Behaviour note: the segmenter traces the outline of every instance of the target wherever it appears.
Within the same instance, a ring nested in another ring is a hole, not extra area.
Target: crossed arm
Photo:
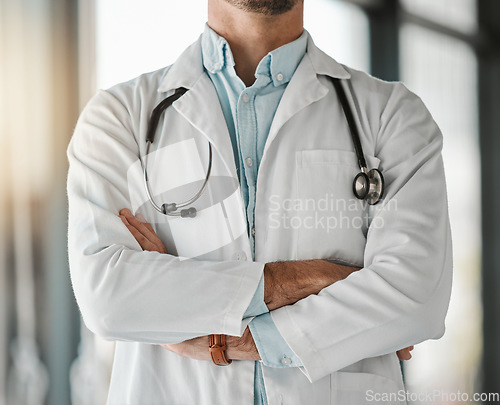
[[[270,311],[296,302],[312,294],[316,294],[324,288],[336,282],[344,279],[359,268],[345,266],[318,259],[306,261],[294,261],[267,263],[264,268],[264,301]],[[120,218],[143,249],[147,251],[155,251],[161,253],[167,253],[166,247],[156,234],[151,225],[138,219],[127,209],[121,209]],[[260,360],[260,357],[248,326],[241,337],[227,336],[227,356],[233,360]],[[175,344],[168,344],[162,345],[165,349],[184,357],[200,360],[210,360],[210,355],[208,350],[209,342],[208,336],[203,336]],[[410,360],[412,346],[397,351],[398,359],[403,360]]]

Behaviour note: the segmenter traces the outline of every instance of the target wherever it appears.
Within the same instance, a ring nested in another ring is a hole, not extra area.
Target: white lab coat
[[[85,322],[94,333],[117,342],[108,404],[115,405],[253,404],[254,361],[235,361],[230,367],[216,367],[213,363],[182,358],[161,348],[158,344],[178,342],[196,336],[217,333],[240,336],[249,321],[241,319],[257,287],[266,261],[333,258],[364,267],[361,271],[295,304],[272,312],[272,318],[284,339],[303,362],[303,368],[263,368],[269,404],[362,404],[378,398],[401,404],[403,387],[396,350],[430,339],[442,337],[450,294],[452,273],[451,248],[445,183],[441,155],[442,135],[421,100],[399,83],[388,83],[341,65],[322,52],[309,40],[306,54],[286,90],[274,118],[258,174],[256,198],[255,262],[252,257],[230,138],[215,89],[202,67],[200,41],[188,48],[172,66],[98,93],[83,111],[69,147],[69,253],[73,288]],[[209,140],[214,148],[212,176],[203,197],[195,204],[200,212],[195,219],[165,218],[152,210],[145,193],[139,157],[145,154],[145,137],[152,108],[181,85],[190,90],[165,112],[147,164],[154,196],[159,203],[185,200],[198,190],[205,176]],[[359,170],[347,124],[329,77],[351,79],[346,88],[356,119],[369,168],[377,167],[384,172],[386,187],[383,201],[371,208],[353,197],[352,180]],[[126,206],[152,223],[170,253],[144,252],[116,215]]]

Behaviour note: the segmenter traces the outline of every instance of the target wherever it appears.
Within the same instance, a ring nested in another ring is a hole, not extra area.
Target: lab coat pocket
[[[353,193],[353,179],[359,171],[356,154],[352,151],[334,150],[304,150],[296,152],[296,168],[298,197],[294,207],[296,217],[294,225],[298,231],[297,242],[297,255],[299,259],[311,259],[315,258],[334,259],[341,259],[353,263],[363,263],[363,252],[366,241],[366,235],[370,222],[368,204],[356,198]],[[375,157],[365,155],[369,168],[378,168],[380,161]]]
[[[331,405],[354,405],[373,404],[396,405],[402,405],[406,404],[404,390],[398,388],[397,383],[388,378],[374,374],[368,373],[346,372],[336,372],[331,375]]]

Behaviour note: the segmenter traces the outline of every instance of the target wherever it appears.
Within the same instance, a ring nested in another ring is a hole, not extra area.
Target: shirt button
[[[252,227],[251,230],[251,236],[254,237],[255,237],[255,232],[256,234],[255,227]]]
[[[283,365],[287,366],[291,364],[291,359],[286,357],[283,357],[281,361],[282,365]]]
[[[244,93],[242,96],[242,100],[244,103],[248,103],[250,98],[249,98],[248,94]]]
[[[238,261],[245,261],[247,258],[246,253],[242,251],[238,251],[233,254],[232,259]]]
[[[283,74],[282,73],[278,73],[276,76],[276,78],[278,81],[282,81],[284,78]]]
[[[253,162],[251,158],[249,157],[248,156],[245,160],[246,165],[250,167],[252,166]]]

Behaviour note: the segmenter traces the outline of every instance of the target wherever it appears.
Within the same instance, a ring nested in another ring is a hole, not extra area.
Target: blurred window
[[[331,56],[340,63],[347,65],[354,68],[368,72],[370,68],[369,31],[368,20],[364,11],[354,5],[344,2],[328,0],[307,0],[305,4],[304,17],[304,24],[318,47]]]
[[[97,88],[107,88],[116,83],[128,80],[143,73],[159,69],[174,62],[184,49],[196,40],[203,31],[207,13],[207,0],[191,0],[187,1],[171,0],[96,0],[97,25],[96,30]]]
[[[143,73],[155,70],[173,63],[186,47],[196,40],[203,30],[207,14],[207,0],[180,1],[174,0],[95,0],[97,20],[96,33],[96,58],[97,70],[96,74],[97,88],[107,88],[116,83],[128,80]],[[340,62],[362,70],[369,70],[368,23],[366,16],[358,7],[345,3],[328,0],[308,0],[305,9],[305,27],[311,34],[317,45]]]
[[[462,41],[412,24],[406,24],[401,27],[401,68],[402,80],[421,97],[442,130],[444,138],[443,156],[447,178],[450,215],[454,253],[454,281],[451,301],[446,324],[447,328],[445,336],[440,341],[428,341],[418,346],[414,353],[414,360],[406,364],[408,390],[415,392],[432,392],[437,389],[449,393],[460,392],[474,393],[481,352],[481,325],[480,268],[481,241],[480,196],[480,162],[477,117],[477,62],[473,50]],[[451,13],[449,19],[450,24],[456,14]],[[442,398],[436,398],[435,404],[441,403]]]
[[[401,0],[401,3],[406,10],[418,16],[459,31],[466,33],[471,33],[477,30],[477,17],[476,0]]]

